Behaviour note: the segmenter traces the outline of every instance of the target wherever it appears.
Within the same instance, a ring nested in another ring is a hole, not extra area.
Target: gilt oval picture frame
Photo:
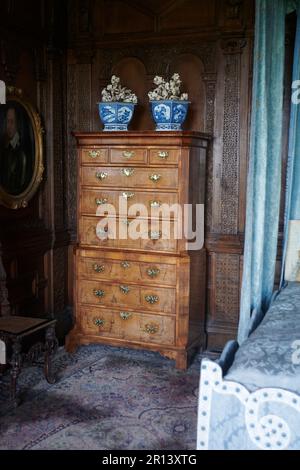
[[[43,163],[43,157],[42,130],[40,117],[31,105],[19,95],[8,95],[6,104],[0,106],[0,203],[9,208],[14,209],[25,208],[30,200],[36,192],[42,180],[44,168]]]

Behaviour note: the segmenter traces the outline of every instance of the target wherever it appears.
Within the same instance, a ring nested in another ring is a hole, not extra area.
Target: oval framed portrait
[[[42,179],[44,169],[43,162],[43,157],[42,130],[40,118],[34,109],[21,95],[13,94],[7,96],[6,104],[0,106],[0,203],[9,208],[14,209],[24,208],[36,192]]]

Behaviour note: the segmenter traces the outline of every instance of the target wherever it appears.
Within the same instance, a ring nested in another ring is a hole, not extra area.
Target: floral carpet
[[[74,356],[69,354],[61,347],[57,353],[54,363],[58,381],[53,385],[49,385],[45,380],[41,369],[37,367],[24,368],[19,379],[22,403],[15,411],[8,407],[9,375],[0,376],[0,449],[16,449],[121,450],[193,450],[196,446],[196,433],[200,356],[196,357],[187,371],[176,370],[173,362],[153,352],[131,350],[98,345],[81,347]]]

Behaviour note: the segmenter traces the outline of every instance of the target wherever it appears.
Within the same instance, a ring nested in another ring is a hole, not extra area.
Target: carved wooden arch
[[[205,132],[213,133],[214,123],[215,89],[217,76],[216,69],[217,66],[216,61],[217,42],[208,42],[206,43],[180,44],[165,44],[146,46],[132,46],[121,49],[106,49],[101,51],[99,59],[101,63],[100,68],[100,83],[104,83],[108,80],[115,65],[116,64],[127,58],[134,58],[142,63],[146,69],[149,83],[151,83],[154,76],[159,75],[165,76],[170,71],[170,65],[176,56],[187,54],[191,54],[200,59],[203,64],[203,70],[202,79],[204,80],[206,88],[206,105],[205,128]]]
[[[110,75],[116,75],[122,77],[122,85],[132,89],[133,92],[136,93],[139,98],[142,98],[142,96],[146,91],[144,88],[143,83],[147,78],[147,73],[146,66],[144,62],[141,58],[134,56],[124,56],[117,61],[113,63],[111,68]],[[140,88],[140,90],[137,89]]]
[[[107,78],[114,64],[127,57],[134,57],[139,60],[144,64],[149,75],[164,74],[166,73],[168,65],[172,60],[175,55],[182,54],[192,54],[198,57],[203,62],[205,74],[216,73],[216,59],[217,43],[214,41],[204,43],[182,44],[181,43],[137,46],[129,46],[121,49],[111,48],[102,49],[100,56],[101,66],[100,78]]]
[[[217,82],[217,55],[218,41],[208,41],[204,42],[167,44],[152,45],[130,46],[119,49],[112,48],[104,49],[98,51],[99,69],[99,75],[100,83],[104,85],[107,81],[115,64],[127,57],[133,57],[141,61],[144,65],[147,71],[149,86],[155,75],[165,75],[168,71],[171,63],[175,56],[185,54],[192,54],[200,59],[203,64],[203,70],[202,79],[205,84],[205,127],[204,131],[213,135],[215,122],[216,80]],[[212,208],[213,165],[212,145],[210,146],[207,157],[207,182],[206,221],[207,227],[211,226]],[[146,126],[146,128],[154,128]]]
[[[169,77],[178,72],[182,80],[181,92],[188,93],[190,102],[189,110],[185,124],[186,128],[190,130],[205,130],[206,100],[206,92],[205,83],[203,80],[204,65],[199,56],[192,53],[185,53],[178,54],[173,57],[170,63]]]
[[[149,102],[147,93],[151,87],[145,64],[140,58],[134,57],[124,57],[112,66],[111,75],[116,75],[120,77],[122,85],[132,90],[138,96],[138,102],[135,108],[133,119],[130,124],[130,128],[137,130],[150,129],[154,127],[149,111]]]

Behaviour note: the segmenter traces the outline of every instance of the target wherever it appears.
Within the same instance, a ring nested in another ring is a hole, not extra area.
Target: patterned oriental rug
[[[153,352],[131,350],[97,345],[81,347],[74,356],[69,354],[61,347],[57,353],[54,364],[58,379],[55,385],[48,385],[39,367],[24,368],[19,379],[22,403],[16,410],[10,410],[8,405],[9,383],[9,373],[0,377],[0,449],[15,449],[122,450],[192,450],[196,448],[196,430],[200,363],[200,356],[196,357],[187,371],[176,371],[173,362]]]

